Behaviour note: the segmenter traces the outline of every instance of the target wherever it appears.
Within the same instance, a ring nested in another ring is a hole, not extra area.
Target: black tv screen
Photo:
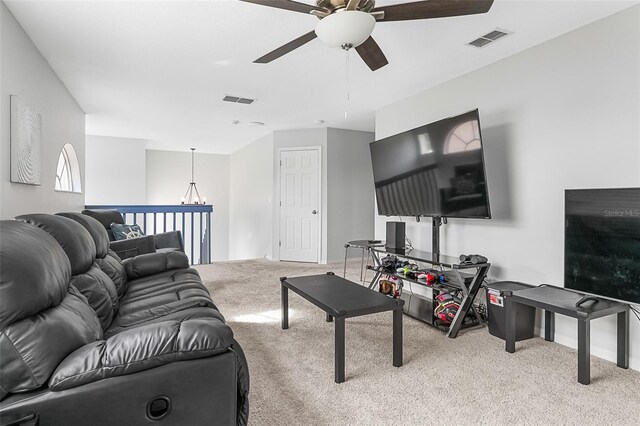
[[[379,140],[370,144],[378,212],[380,215],[395,216],[432,216],[470,218],[490,218],[490,212],[478,110],[474,110],[461,115],[448,118]]]
[[[565,287],[588,293],[631,303],[640,303],[640,188],[567,190],[565,194],[565,252],[564,283]]]

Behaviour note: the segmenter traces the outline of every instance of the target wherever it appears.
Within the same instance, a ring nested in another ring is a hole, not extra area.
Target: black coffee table
[[[337,276],[333,272],[327,274],[293,278],[281,277],[282,329],[288,329],[288,290],[290,289],[327,313],[328,323],[335,319],[335,383],[345,382],[345,319],[353,317],[388,311],[393,311],[393,366],[402,367],[402,308],[405,302],[400,299],[393,299],[362,286]]]

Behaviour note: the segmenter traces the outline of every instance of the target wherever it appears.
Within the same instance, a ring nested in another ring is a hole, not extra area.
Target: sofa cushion
[[[36,389],[45,384],[57,366],[65,357],[78,348],[102,338],[102,330],[95,314],[79,291],[73,287],[70,287],[61,303],[2,328],[0,335],[0,391],[0,399],[8,393],[21,392]]]
[[[124,295],[128,287],[127,283],[128,283],[127,275],[121,260],[114,251],[110,250],[104,259],[96,259],[96,265],[111,279],[115,286],[119,298]]]
[[[82,225],[71,219],[60,216],[45,214],[30,214],[19,216],[15,218],[37,226],[54,237],[66,253],[71,265],[72,271],[72,275],[75,275],[86,272],[92,265],[96,257],[96,246],[90,234]]]
[[[88,231],[94,241],[96,248],[96,258],[101,259],[107,256],[109,249],[109,237],[106,230],[99,221],[89,216],[74,212],[63,212],[56,215],[69,218],[79,223]]]
[[[125,331],[107,339],[82,347],[70,355],[59,365],[49,383],[50,388],[57,391],[72,388],[106,378],[130,374],[173,362],[210,356],[227,351],[234,342],[232,330],[223,322],[212,318],[201,318],[181,321],[168,321],[148,325]]]
[[[143,277],[175,269],[189,268],[189,261],[186,255],[181,252],[165,252],[161,253],[157,252],[140,255],[132,258],[126,259],[123,262],[128,279],[132,280]]]
[[[123,315],[118,315],[114,320],[111,325],[104,333],[104,337],[108,338],[122,332],[142,326],[161,322],[174,320],[181,321],[189,319],[204,318],[213,318],[225,322],[224,316],[214,308],[198,301],[190,300],[185,300],[168,305],[161,306],[144,311],[138,311]]]
[[[110,247],[109,237],[106,230],[100,222],[92,217],[87,215],[74,212],[57,213],[57,215],[67,217],[81,224],[90,234],[93,239],[96,246],[96,257],[95,262],[102,271],[106,273],[113,282],[116,288],[118,296],[121,297],[126,290],[126,286],[127,280],[126,273],[119,257]]]
[[[124,220],[122,214],[118,210],[96,209],[86,209],[82,211],[82,214],[89,216],[99,221],[101,224],[107,231],[110,241],[114,241],[115,239],[111,230],[110,227],[112,223],[119,223],[123,224]]]
[[[110,226],[112,232],[115,240],[122,240],[136,238],[146,235],[145,234],[140,226],[136,224],[129,225],[116,223],[114,221]]]
[[[71,266],[68,258],[62,248],[53,237],[37,227],[23,222],[13,221],[0,221],[0,327],[3,328],[15,321],[22,319],[48,308],[59,304],[66,295],[71,273]]]
[[[76,275],[71,278],[71,285],[75,286],[86,298],[89,304],[94,310],[97,315],[103,330],[109,327],[118,309],[119,300],[115,286],[109,277],[95,265],[85,273]]]

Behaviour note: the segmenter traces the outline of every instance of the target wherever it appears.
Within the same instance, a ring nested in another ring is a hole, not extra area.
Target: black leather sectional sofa
[[[122,261],[110,248],[106,230],[97,220],[79,213],[63,213],[56,215],[33,214],[0,223],[0,424],[43,425],[245,425],[248,419],[249,374],[243,352],[201,281],[197,271],[190,268],[183,252],[158,252],[133,257]]]

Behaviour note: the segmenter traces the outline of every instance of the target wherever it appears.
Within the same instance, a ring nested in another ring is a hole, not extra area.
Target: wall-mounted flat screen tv
[[[379,140],[370,144],[378,213],[389,216],[435,216],[455,218],[490,218],[490,211],[484,163],[482,139],[478,110],[474,110],[461,115],[448,118]]]
[[[620,189],[600,189],[566,190],[565,195],[565,250],[564,283],[565,287],[595,295],[633,303],[640,304],[640,188],[622,188]]]

